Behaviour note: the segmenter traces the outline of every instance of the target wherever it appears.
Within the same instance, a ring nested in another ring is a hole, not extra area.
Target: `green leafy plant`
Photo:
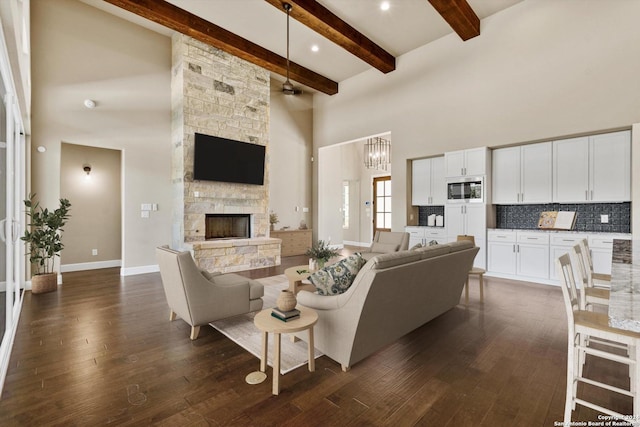
[[[329,247],[328,242],[322,241],[324,240],[319,240],[318,242],[306,251],[306,255],[316,260],[323,262],[323,263],[327,261],[331,258],[340,255],[340,251]]]
[[[40,207],[38,202],[35,201],[35,194],[31,194],[24,202],[29,220],[28,227],[21,240],[29,244],[29,260],[36,270],[34,275],[45,274],[53,272],[54,262],[54,258],[59,255],[64,247],[61,240],[60,232],[63,232],[63,227],[70,216],[69,212],[71,205],[67,199],[59,199],[60,207],[52,211]]]
[[[269,221],[271,225],[274,225],[279,222],[279,221],[277,213],[273,212],[271,212],[269,216]]]

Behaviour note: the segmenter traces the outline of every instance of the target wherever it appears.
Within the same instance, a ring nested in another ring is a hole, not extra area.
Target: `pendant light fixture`
[[[391,144],[389,140],[377,137],[367,139],[367,140],[364,146],[364,164],[366,168],[388,171],[391,160]]]
[[[291,4],[284,2],[283,7],[287,14],[287,23],[286,32],[287,36],[286,55],[286,80],[283,86],[283,93],[286,95],[297,95],[302,93],[302,90],[295,88],[289,79],[289,69],[290,65],[289,54],[289,26],[290,12],[292,8]]]

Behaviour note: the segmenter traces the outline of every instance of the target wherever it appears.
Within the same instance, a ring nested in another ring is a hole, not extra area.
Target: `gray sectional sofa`
[[[468,272],[479,249],[467,240],[417,249],[378,255],[369,260],[359,272],[350,288],[343,294],[332,296],[324,296],[303,290],[297,294],[298,304],[317,310],[319,318],[314,330],[315,347],[340,364],[344,370],[406,334],[456,306],[459,302]],[[305,340],[307,334],[299,334],[298,338]]]

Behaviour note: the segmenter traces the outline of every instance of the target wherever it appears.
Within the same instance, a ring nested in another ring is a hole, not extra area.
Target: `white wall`
[[[56,206],[60,197],[61,147],[62,142],[122,150],[123,216],[122,267],[125,274],[143,271],[156,265],[154,246],[170,242],[171,213],[170,160],[170,87],[171,43],[169,38],[150,31],[75,0],[32,1],[33,118],[32,123],[32,189],[45,207]],[[160,209],[147,219],[140,218],[141,203],[158,203]],[[95,99],[97,107],[92,110],[83,107],[83,100],[87,98]],[[37,146],[44,146],[47,150],[44,154],[36,151]]]
[[[388,131],[393,134],[393,211],[406,211],[406,159],[435,155],[454,150],[482,146],[497,146],[625,127],[640,122],[640,56],[637,49],[640,44],[640,26],[636,23],[640,12],[640,1],[605,2],[594,0],[531,1],[527,0],[482,21],[480,36],[465,42],[452,34],[397,58],[397,71],[384,75],[373,69],[341,83],[339,94],[332,96],[316,95],[314,99],[314,147],[318,148]],[[405,215],[393,215],[393,230],[400,230],[405,224]]]

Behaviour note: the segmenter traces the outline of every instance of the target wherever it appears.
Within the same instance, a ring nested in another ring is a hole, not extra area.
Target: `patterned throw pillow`
[[[334,264],[325,267],[310,275],[307,279],[316,287],[318,295],[337,295],[345,292],[348,290],[359,271],[366,262],[359,252],[352,255]]]

